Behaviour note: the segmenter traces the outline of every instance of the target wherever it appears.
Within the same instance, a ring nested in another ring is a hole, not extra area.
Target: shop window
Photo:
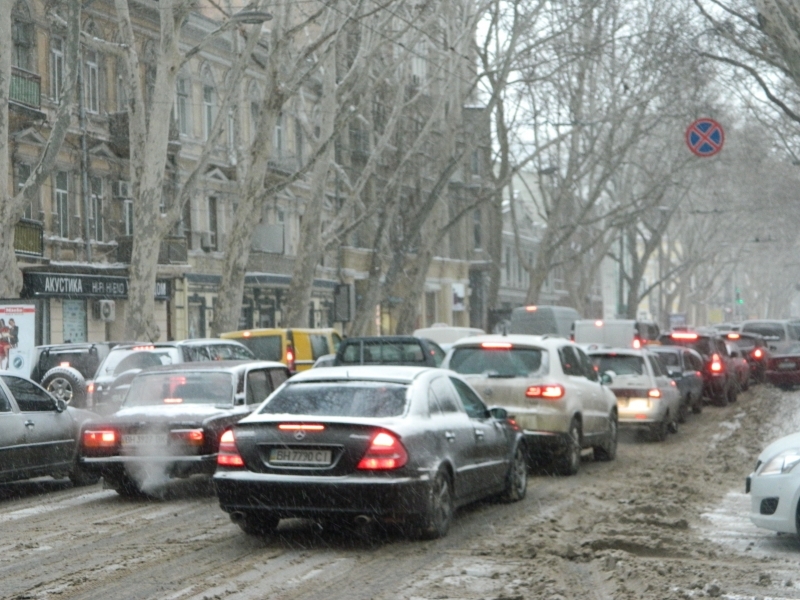
[[[188,305],[188,338],[193,339],[206,337],[205,330],[205,299],[196,295],[189,298]]]
[[[81,299],[64,299],[62,303],[63,337],[64,343],[87,342],[87,318],[86,301]]]

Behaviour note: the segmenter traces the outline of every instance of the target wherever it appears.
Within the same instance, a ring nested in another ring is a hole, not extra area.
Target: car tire
[[[742,391],[746,391],[749,390],[750,382],[750,378],[749,376],[745,378],[744,382],[741,387]]]
[[[688,414],[689,414],[691,401],[691,394],[687,394],[686,398],[682,398],[679,409],[678,418],[678,423],[682,424],[686,423]]]
[[[76,369],[72,367],[54,367],[47,371],[42,379],[41,384],[45,389],[57,398],[61,399],[68,404],[78,407],[85,407],[86,401],[86,382],[82,374]]]
[[[419,538],[424,539],[437,539],[446,535],[452,522],[454,511],[454,505],[453,490],[451,480],[447,472],[440,469],[434,478],[430,487],[424,513],[422,517],[419,529]]]
[[[115,477],[104,477],[106,484],[117,492],[118,495],[127,498],[142,498],[147,497],[145,493],[137,483],[126,473]]]
[[[701,414],[703,410],[703,403],[702,394],[701,394],[691,402],[692,406],[692,414]],[[690,398],[691,400],[691,395]]]
[[[68,476],[74,487],[80,487],[93,485],[99,482],[100,478],[99,473],[93,472],[88,470],[83,467],[76,461],[73,465],[73,467]]]
[[[737,401],[738,391],[738,384],[730,385],[728,391],[727,396],[728,404],[732,404]]]
[[[662,420],[657,423],[653,424],[650,431],[652,440],[656,442],[661,442],[665,441],[667,436],[669,425],[668,416],[665,416]]]
[[[500,498],[506,502],[516,502],[521,500],[525,497],[527,489],[527,478],[528,474],[527,453],[524,444],[519,443],[514,450],[512,459],[506,479],[506,487]]]
[[[259,511],[257,512],[246,512],[243,516],[238,518],[234,521],[245,534],[256,537],[264,537],[273,534],[277,529],[280,519],[278,516],[268,512]]]
[[[714,399],[714,403],[720,407],[724,407],[728,406],[729,402],[729,395],[728,390],[724,390],[719,393],[715,393],[713,397]]]
[[[566,448],[555,457],[555,469],[558,474],[567,476],[571,476],[577,474],[580,468],[581,458],[581,431],[580,424],[577,419],[573,418],[571,422],[566,442]]]
[[[667,428],[669,433],[676,434],[678,433],[680,420],[679,416],[676,417],[669,421]]]
[[[609,417],[608,424],[608,430],[605,442],[602,445],[593,447],[594,453],[594,460],[606,462],[615,459],[617,451],[618,441],[618,417],[615,412]]]

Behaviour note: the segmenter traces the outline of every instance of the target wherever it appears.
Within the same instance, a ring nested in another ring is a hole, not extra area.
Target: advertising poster
[[[0,369],[12,371],[28,377],[31,373],[31,362],[36,341],[36,308],[34,304],[0,304]]]

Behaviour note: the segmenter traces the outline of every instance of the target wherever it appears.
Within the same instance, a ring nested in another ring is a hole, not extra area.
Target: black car
[[[63,400],[54,397],[33,381],[10,373],[0,372],[0,482],[5,482],[43,476],[63,477],[67,476],[77,485],[94,483],[100,478],[83,470],[76,459],[81,423],[96,415],[67,405]]]
[[[214,473],[220,437],[224,431],[249,413],[291,375],[282,363],[263,361],[227,361],[218,362],[189,363],[151,368],[138,373],[132,380],[120,410],[112,415],[83,424],[79,463],[85,470],[103,476],[107,484],[121,494],[131,496],[157,492],[168,478]]]
[[[348,338],[343,340],[338,348],[334,362],[334,366],[347,365],[399,365],[439,367],[444,359],[445,353],[439,345],[428,339],[409,336],[366,336]]]
[[[214,480],[222,509],[248,534],[261,535],[273,531],[282,517],[299,517],[352,522],[379,520],[405,523],[413,532],[432,539],[446,534],[456,507],[498,493],[510,501],[520,500],[526,494],[527,476],[526,451],[522,432],[502,408],[488,409],[473,389],[460,376],[437,368],[361,367],[314,369],[298,374],[252,414],[223,435]]]
[[[75,407],[87,407],[87,381],[93,377],[98,367],[116,344],[112,342],[97,342],[95,343],[76,343],[41,345],[35,347],[32,359],[30,378],[41,385],[56,397]]]
[[[93,380],[88,383],[88,405],[96,412],[103,414],[110,414],[118,408],[133,377],[142,370],[153,366],[168,365],[190,362],[202,362],[226,360],[256,360],[252,351],[239,342],[214,338],[152,343],[126,343],[115,346],[104,359],[95,372]]]
[[[691,348],[697,352],[702,358],[703,362],[702,371],[704,384],[703,389],[704,395],[717,404],[724,406],[736,401],[739,387],[736,376],[735,368],[723,338],[719,331],[714,329],[701,329],[699,330],[676,330],[660,335],[659,342],[663,345],[673,345]]]
[[[767,365],[773,353],[770,349],[767,342],[763,336],[759,334],[751,332],[739,332],[733,331],[725,334],[726,338],[737,345],[750,365],[751,378],[758,383],[763,383],[766,379],[766,375]]]
[[[703,403],[703,359],[697,352],[689,348],[678,346],[660,346],[652,345],[647,348],[657,355],[668,375],[675,381],[681,395],[681,403],[680,422],[684,422],[689,410],[696,414],[702,413]]]

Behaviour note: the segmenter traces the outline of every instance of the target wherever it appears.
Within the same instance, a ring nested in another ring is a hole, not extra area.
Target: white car
[[[589,352],[589,356],[600,376],[606,380],[617,398],[619,421],[621,427],[648,431],[656,441],[664,441],[668,431],[677,432],[680,415],[681,396],[676,384],[669,376],[656,356],[651,352],[644,350],[610,349]]]
[[[553,464],[556,473],[574,475],[579,470],[582,449],[593,448],[596,460],[612,460],[616,454],[618,428],[616,398],[610,390],[600,382],[586,354],[575,344],[563,338],[526,335],[486,335],[464,338],[455,342],[442,365],[462,375],[483,397],[487,404],[505,408],[523,430],[532,463],[543,457]]]
[[[795,433],[779,439],[771,444],[760,454],[754,471],[747,478],[746,489],[751,495],[751,504],[750,519],[756,526],[779,532],[800,534],[800,433]]]

